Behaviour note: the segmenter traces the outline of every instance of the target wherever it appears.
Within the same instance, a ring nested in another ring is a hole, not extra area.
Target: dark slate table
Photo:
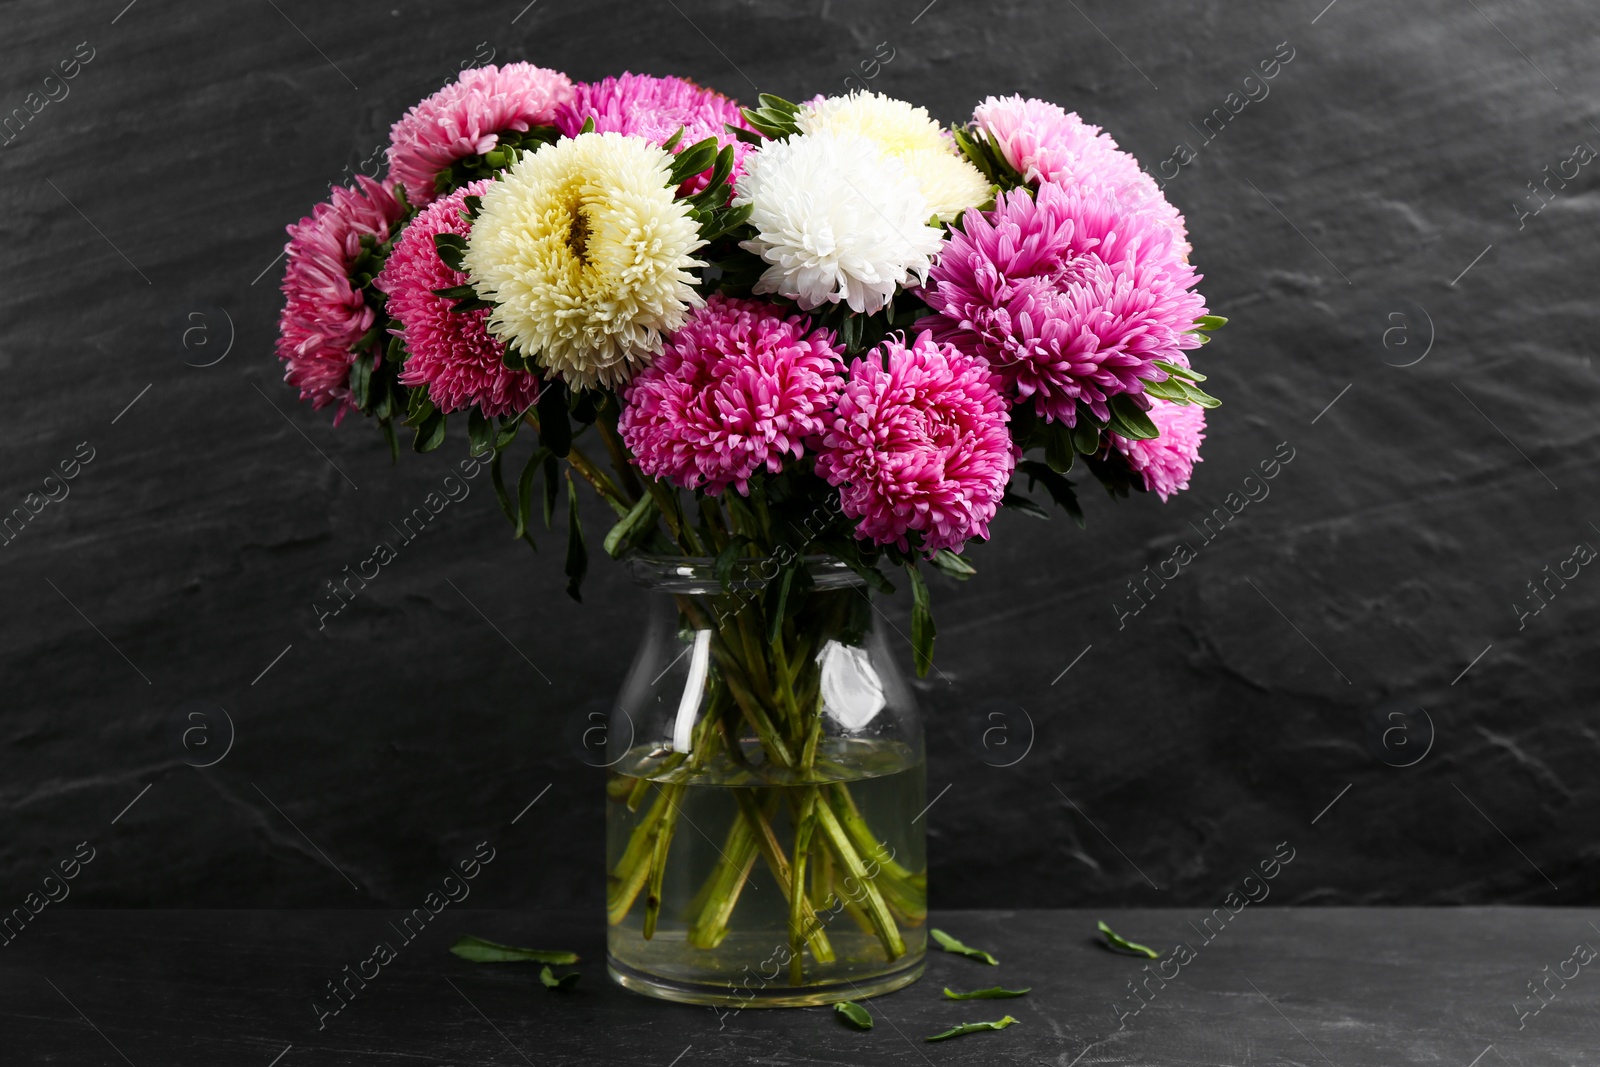
[[[868,1002],[878,1022],[871,1032],[848,1030],[830,1009],[751,1010],[729,1015],[629,995],[604,977],[601,925],[588,915],[444,910],[415,941],[403,942],[384,911],[90,911],[50,906],[0,952],[0,1063],[92,1067],[245,1067],[620,1064],[661,1067],[707,1064],[936,1064],[1361,1065],[1438,1064],[1454,1067],[1527,1067],[1600,1063],[1600,960],[1583,963],[1600,943],[1600,911],[1555,908],[1285,909],[1249,905],[1226,920],[1181,910],[936,912],[934,924],[1001,957],[998,968],[934,951],[925,978],[906,990]],[[545,991],[530,966],[467,964],[445,952],[457,935],[470,932],[517,944],[571,948],[583,954],[581,982],[570,992]],[[1189,947],[1174,979],[1149,979],[1147,1000],[1135,1001],[1129,987],[1147,961],[1110,953],[1092,939],[1096,918],[1155,948]],[[328,999],[324,986],[367,957],[378,940],[393,943],[399,955],[321,1030],[313,1001]],[[1000,984],[1034,987],[1023,999],[956,1003],[940,996],[941,987],[978,988]],[[1021,1021],[1008,1029],[929,1044],[921,1039],[955,1023],[1007,1015]]]

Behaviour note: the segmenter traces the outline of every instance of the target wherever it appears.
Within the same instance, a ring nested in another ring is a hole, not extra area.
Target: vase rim
[[[783,565],[776,556],[738,559],[734,564],[731,579],[726,588],[718,576],[715,557],[663,556],[639,553],[628,556],[626,564],[635,581],[649,589],[672,593],[719,594],[735,590],[759,590],[779,574]],[[865,580],[843,560],[830,554],[812,554],[802,557],[806,572],[817,589],[830,590],[865,586]]]

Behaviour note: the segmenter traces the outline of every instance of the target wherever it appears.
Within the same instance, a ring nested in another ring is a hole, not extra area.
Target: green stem
[[[789,942],[790,956],[789,967],[790,985],[801,986],[803,979],[803,968],[801,950],[806,931],[803,925],[806,900],[805,877],[811,839],[816,825],[817,810],[827,805],[818,803],[819,797],[816,787],[809,787],[801,805],[801,811],[796,826],[789,896]]]
[[[688,937],[691,944],[698,948],[707,949],[715,948],[727,936],[729,920],[759,853],[755,830],[742,812],[736,814],[721,850],[720,858],[703,888],[701,906],[691,910],[697,912],[697,917],[691,925]]]
[[[753,792],[748,790],[735,790],[741,813],[754,827],[757,844],[774,880],[792,904],[792,877],[790,865],[770,821],[768,812],[764,812],[758,803]],[[802,905],[806,936],[811,948],[813,957],[819,963],[831,962],[836,958],[823,924],[811,902],[803,900]]]
[[[667,808],[660,820],[654,837],[647,882],[646,905],[643,923],[643,936],[647,941],[653,937],[657,924],[662,901],[661,897],[667,856],[679,813],[679,802],[686,787],[684,783],[670,783],[662,786],[662,798],[667,802]]]
[[[611,507],[620,518],[629,515],[632,504],[603,471],[598,468],[576,445],[571,445],[567,459],[572,468],[578,472]]]
[[[905,944],[893,917],[878,888],[868,876],[860,857],[828,804],[818,804],[814,808],[818,823],[830,847],[852,878],[857,882],[863,898],[860,902],[885,951],[886,958],[891,961],[905,954]]]
[[[633,465],[629,460],[625,446],[610,420],[609,413],[597,420],[596,426],[609,455],[612,467],[621,481],[630,503],[637,502],[643,491]]]
[[[644,860],[652,854],[658,825],[665,811],[666,796],[663,791],[633,830],[623,854],[608,880],[608,922],[612,925],[618,924],[626,917],[645,882],[649,868]]]

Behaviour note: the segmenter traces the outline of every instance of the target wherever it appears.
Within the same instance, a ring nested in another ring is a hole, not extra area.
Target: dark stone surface
[[[408,945],[390,930],[402,913],[331,911],[66,912],[46,915],[0,958],[0,1021],[8,1063],[196,1067],[238,1063],[294,1067],[438,1064],[764,1064],[778,1067],[819,1064],[1193,1065],[1275,1063],[1372,1067],[1402,1063],[1590,1064],[1600,1043],[1600,961],[1581,966],[1574,947],[1600,944],[1583,912],[1559,908],[1293,909],[1247,906],[1231,919],[1175,910],[944,912],[931,921],[1000,958],[995,968],[935,950],[919,983],[865,1003],[876,1019],[869,1033],[849,1029],[830,1008],[729,1011],[670,1004],[630,994],[605,978],[599,916],[446,910]],[[546,991],[528,965],[468,965],[445,951],[464,932],[581,953],[579,984],[569,992]],[[319,1014],[337,1004],[324,987],[367,958],[379,941],[393,942],[397,955],[336,1014]],[[1094,942],[1095,918],[1172,956],[1162,965],[1108,951]],[[999,1019],[1008,1014],[1019,1021],[1003,1030],[930,1043],[923,1039],[961,1022]],[[1021,998],[956,1002],[940,995],[945,986],[964,991],[998,985],[1033,990]]]
[[[931,750],[933,893],[937,905],[1213,904],[1272,841],[1308,838],[1290,902],[1589,902],[1599,871],[1599,576],[1587,568],[1521,630],[1511,604],[1596,531],[1597,182],[1591,163],[1521,228],[1510,205],[1583,142],[1600,147],[1591,4],[1364,0],[1222,3],[596,3],[176,4],[110,1],[7,6],[0,97],[6,114],[84,41],[93,60],[1,150],[3,506],[13,508],[85,440],[95,458],[0,554],[6,713],[0,720],[0,880],[14,903],[81,840],[100,849],[66,905],[404,907],[472,840],[501,836],[506,854],[484,906],[587,906],[600,890],[601,782],[572,752],[572,725],[607,705],[633,644],[640,594],[598,562],[584,607],[563,597],[559,560],[512,542],[484,477],[322,634],[311,601],[442,480],[462,448],[391,464],[376,433],[297,406],[272,358],[282,231],[386,139],[387,124],[464,62],[529,58],[586,79],[627,69],[688,75],[732,94],[831,92],[886,40],[895,54],[872,84],[958,120],[986,93],[1019,91],[1055,99],[1106,126],[1154,170],[1184,141],[1196,153],[1167,189],[1187,214],[1212,310],[1233,318],[1204,363],[1226,404],[1214,417],[1193,492],[1171,502],[1089,500],[1089,529],[1003,516],[969,586],[938,585],[939,673],[924,686]],[[1128,581],[1166,557],[1283,442],[1295,458],[1141,613],[1117,624]],[[1294,58],[1207,144],[1195,128],[1286,41]],[[511,820],[548,785],[536,831]],[[58,1006],[39,1009],[35,1041],[55,1031]],[[1330,995],[1309,979],[1267,991]],[[1002,723],[1012,747],[981,744]]]

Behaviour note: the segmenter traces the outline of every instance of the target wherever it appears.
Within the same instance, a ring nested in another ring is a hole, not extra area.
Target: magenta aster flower
[[[910,531],[921,532],[921,548],[929,557],[943,547],[958,552],[970,537],[988,538],[987,525],[998,509],[1018,455],[1008,431],[1007,405],[984,361],[937,342],[924,331],[908,347],[900,335],[892,335],[852,366],[816,465],[817,473],[839,489],[843,513],[858,520],[857,537],[908,549]]]
[[[560,108],[554,123],[565,136],[575,136],[588,118],[593,118],[596,132],[616,132],[639,136],[658,146],[665,143],[681,127],[685,130],[674,150],[679,151],[708,137],[716,137],[719,146],[734,145],[735,163],[731,181],[743,173],[742,162],[752,147],[725,131],[725,123],[749,129],[736,101],[681,78],[626,73],[619,77],[607,77],[600,82],[579,84],[572,99]],[[691,193],[703,189],[709,177],[704,173],[685,183],[684,191]]]
[[[429,398],[440,412],[448,413],[477,405],[487,417],[522,412],[538,398],[539,380],[532,374],[507,368],[503,363],[504,345],[487,331],[488,309],[462,313],[451,311],[454,301],[434,295],[433,290],[467,284],[467,275],[442,263],[432,238],[440,232],[468,236],[471,226],[463,212],[466,195],[479,195],[492,181],[482,179],[438,200],[417,215],[396,244],[374,285],[388,295],[387,311],[396,322],[409,354],[400,371],[399,382],[409,387],[427,387]]]
[[[1164,502],[1177,492],[1187,489],[1194,464],[1201,461],[1199,447],[1204,438],[1205,410],[1197,405],[1179,404],[1153,397],[1151,409],[1147,413],[1160,431],[1159,438],[1132,441],[1113,434],[1111,440],[1126,459],[1130,468],[1142,477],[1146,490],[1156,492]]]
[[[664,477],[685,489],[703,485],[714,496],[731,486],[748,496],[748,479],[762,468],[778,473],[786,456],[801,457],[805,439],[820,436],[826,429],[831,408],[843,384],[841,350],[830,330],[812,328],[805,316],[783,317],[768,303],[712,295],[667,342],[664,351],[626,386],[619,428],[640,469],[653,477]]]
[[[993,137],[1006,161],[1030,183],[1050,183],[1079,188],[1095,187],[1109,190],[1126,209],[1149,215],[1173,232],[1175,253],[1180,259],[1190,252],[1182,214],[1166,200],[1155,180],[1141,168],[1134,156],[1120,149],[1111,135],[1051,102],[1014,96],[988,98],[975,109],[973,120],[978,129]]]
[[[1034,197],[1021,188],[1000,197],[993,212],[968,211],[931,273],[922,297],[936,313],[918,322],[938,340],[986,358],[1015,402],[1030,400],[1043,418],[1075,426],[1079,401],[1103,421],[1109,418],[1108,400],[1117,393],[1142,394],[1144,381],[1166,379],[1155,360],[1175,360],[1202,343],[1192,324],[1206,310],[1203,298],[1191,289],[1200,279],[1188,263],[1172,254],[1172,233],[1149,215],[1128,211],[1114,198],[1096,190],[1068,190],[1045,183]]]
[[[573,99],[573,86],[567,75],[519,61],[498,67],[492,64],[466,70],[460,77],[417,104],[392,126],[388,157],[391,177],[403,184],[412,206],[428,205],[435,197],[435,176],[461,158],[488,153],[497,146],[500,134],[509,131],[525,132],[535,125],[553,125],[557,108]]]
[[[300,397],[318,409],[339,402],[336,425],[349,407],[348,373],[358,354],[352,348],[374,324],[377,312],[367,303],[361,287],[350,276],[351,267],[362,253],[361,238],[367,235],[380,244],[388,240],[391,226],[405,216],[405,207],[393,194],[393,183],[380,184],[358,174],[354,187],[334,189],[328,202],[316,205],[311,215],[287,227],[290,239],[286,247],[287,263],[282,289],[287,301],[280,316],[276,353],[287,365],[285,381],[300,390]]]

